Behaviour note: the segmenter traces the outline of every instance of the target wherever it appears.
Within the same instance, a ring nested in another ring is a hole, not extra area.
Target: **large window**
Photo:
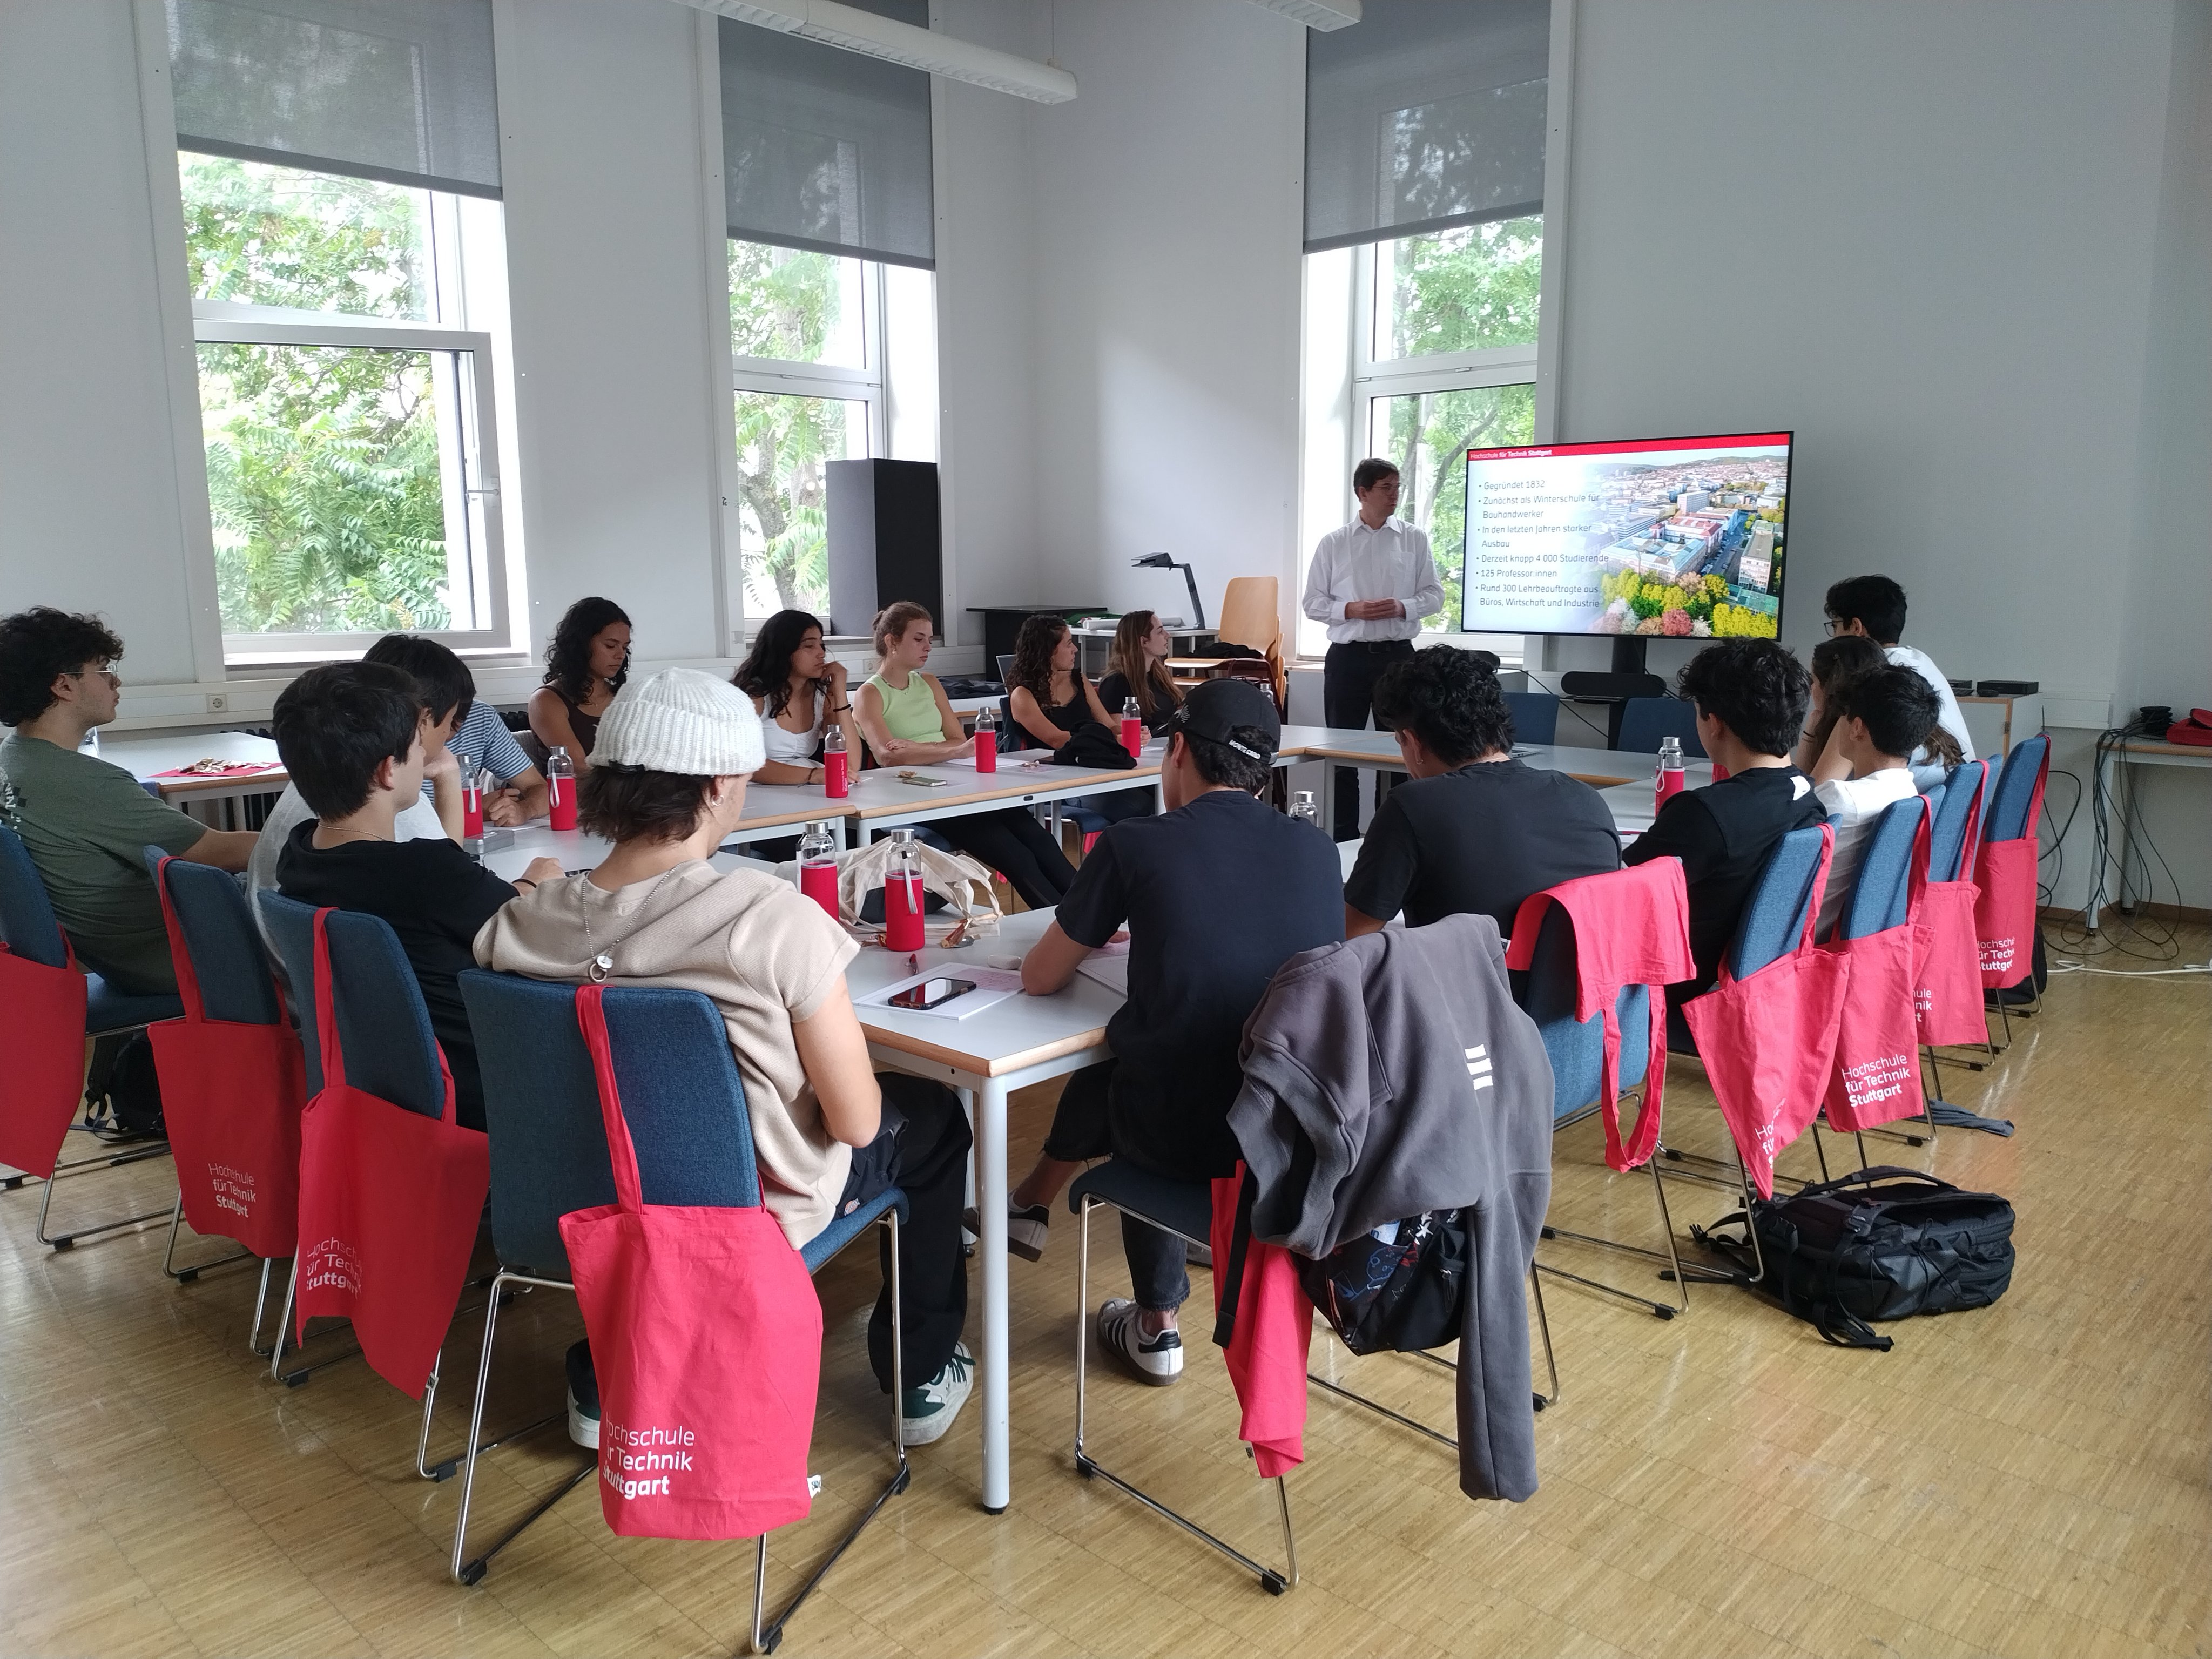
[[[505,564],[499,514],[489,332],[467,327],[471,283],[464,249],[500,234],[496,202],[182,150],[179,163],[220,609],[229,660],[263,661],[346,653],[393,629],[439,633],[457,644],[506,644]]]
[[[933,401],[933,351],[924,339],[892,340],[895,332],[923,337],[933,325],[933,277],[927,270],[733,239],[728,244],[736,463],[735,526],[739,550],[744,614],[753,624],[779,609],[799,608],[824,617],[839,633],[864,632],[869,618],[830,617],[826,530],[827,462],[883,455],[934,459],[934,422],[900,420],[899,398],[910,407]]]

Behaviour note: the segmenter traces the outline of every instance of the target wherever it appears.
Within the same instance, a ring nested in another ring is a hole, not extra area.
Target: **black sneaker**
[[[1112,1298],[1101,1305],[1096,1322],[1100,1344],[1127,1362],[1142,1380],[1157,1386],[1167,1386],[1180,1379],[1184,1355],[1178,1331],[1167,1329],[1153,1338],[1143,1338],[1139,1330],[1138,1305],[1128,1298]]]
[[[597,1450],[600,1443],[600,1401],[588,1341],[578,1341],[566,1351],[568,1433],[572,1442],[581,1448]]]

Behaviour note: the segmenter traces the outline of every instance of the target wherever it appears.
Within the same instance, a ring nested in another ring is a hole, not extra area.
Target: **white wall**
[[[1230,576],[1282,571],[1297,530],[1298,356],[1304,35],[1299,25],[1243,0],[1139,0],[1051,8],[1038,7],[1060,63],[1079,79],[1077,100],[1034,111],[1039,534],[1060,572],[1082,592],[1007,595],[1183,612],[1188,608],[1179,574],[1131,569],[1133,559],[1161,549],[1192,563],[1210,617]]]
[[[131,10],[127,0],[11,0],[0,9],[0,612],[38,603],[102,611],[128,644],[125,673],[139,681],[192,681],[194,674],[179,471],[163,356],[154,235]]]
[[[695,11],[679,5],[610,5],[606,0],[518,0],[497,10],[503,192],[517,386],[521,507],[527,532],[532,650],[539,653],[568,604],[589,592],[614,597],[634,617],[636,654],[656,660],[728,655],[717,581],[720,479],[708,285],[710,267],[704,204]]]
[[[967,604],[1049,601],[1073,578],[1039,538],[1035,306],[1032,281],[1036,246],[1031,153],[1033,104],[984,89],[939,78],[933,84],[940,485],[943,493],[947,616],[938,619],[947,637],[976,649],[974,666],[980,666],[981,621],[962,613]],[[933,27],[973,43],[1028,55],[1031,18],[1026,0],[938,0]]]

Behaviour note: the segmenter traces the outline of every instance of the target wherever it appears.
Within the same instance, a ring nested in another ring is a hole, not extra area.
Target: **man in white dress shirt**
[[[1324,667],[1324,719],[1330,727],[1359,729],[1370,724],[1373,686],[1391,663],[1412,655],[1421,618],[1441,609],[1443,598],[1426,532],[1395,516],[1401,484],[1398,469],[1386,459],[1360,461],[1352,476],[1358,511],[1352,522],[1322,537],[1312,561],[1301,607],[1307,618],[1326,624],[1330,642]],[[1334,825],[1339,841],[1358,836],[1358,771],[1347,766],[1337,771]]]

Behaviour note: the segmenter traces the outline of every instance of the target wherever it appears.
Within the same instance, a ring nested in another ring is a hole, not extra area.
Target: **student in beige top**
[[[749,699],[726,681],[678,668],[623,688],[601,718],[592,769],[579,787],[580,823],[617,844],[596,871],[546,884],[485,926],[473,947],[482,965],[544,980],[672,987],[701,991],[720,1008],[744,1089],[765,1202],[796,1248],[835,1218],[896,1183],[909,1199],[901,1237],[902,1357],[909,1385],[902,1401],[902,1437],[910,1446],[940,1438],[969,1392],[972,1361],[960,1340],[967,1291],[959,1218],[969,1133],[956,1097],[940,1085],[899,1074],[873,1075],[842,971],[859,947],[818,906],[760,866],[719,872],[708,861],[740,819],[747,780],[764,762],[761,722]],[[869,1353],[880,1382],[891,1378],[888,1289],[869,1322]]]

